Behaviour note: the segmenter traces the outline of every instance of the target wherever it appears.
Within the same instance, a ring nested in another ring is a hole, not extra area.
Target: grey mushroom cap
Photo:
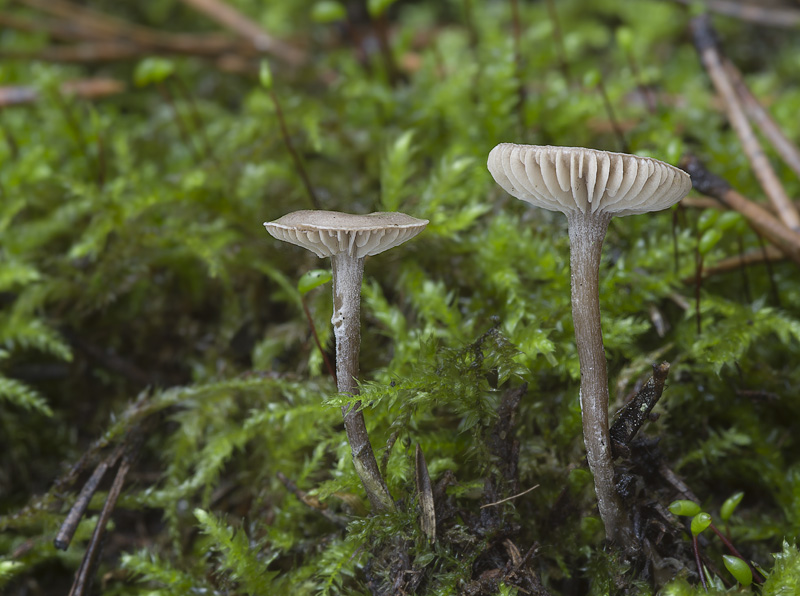
[[[488,168],[497,183],[512,196],[542,208],[567,214],[575,211],[586,213],[606,212],[617,217],[667,209],[682,199],[692,188],[690,176],[682,170],[653,158],[583,148],[525,145],[502,143],[492,149],[488,158]]]
[[[320,257],[329,257],[340,254],[345,254],[358,258],[375,255],[399,245],[420,233],[429,222],[396,212],[378,212],[365,215],[357,215],[339,212],[316,210],[303,210],[290,213],[272,222],[265,222],[264,226],[274,238],[306,248]]]

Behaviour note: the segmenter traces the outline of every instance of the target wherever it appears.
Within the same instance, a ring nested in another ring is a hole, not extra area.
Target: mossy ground
[[[230,2],[278,37],[303,47],[307,61],[299,69],[271,60],[272,82],[292,141],[322,208],[353,212],[399,210],[431,221],[425,233],[394,251],[367,260],[362,305],[362,395],[372,440],[398,511],[370,518],[341,424],[340,398],[310,335],[296,283],[305,272],[328,264],[266,235],[261,223],[311,204],[301,176],[283,139],[274,104],[258,80],[258,60],[235,74],[193,57],[171,58],[173,73],[162,85],[133,86],[138,61],[68,65],[32,60],[3,60],[2,83],[39,89],[37,102],[0,111],[0,585],[9,594],[66,594],[112,482],[104,480],[67,552],[51,544],[75,496],[100,458],[133,436],[143,437],[112,519],[93,590],[105,594],[299,594],[416,593],[519,594],[696,593],[698,580],[689,538],[666,507],[681,495],[663,470],[671,470],[714,516],[728,495],[746,492],[729,526],[737,548],[771,574],[762,594],[777,594],[800,581],[796,543],[800,534],[800,274],[790,261],[735,270],[692,285],[699,246],[706,266],[760,246],[760,240],[739,215],[692,208],[613,220],[604,248],[600,296],[614,410],[661,359],[672,363],[657,422],[645,426],[625,467],[629,502],[661,562],[627,561],[605,548],[580,434],[579,375],[569,304],[568,245],[565,219],[513,200],[494,184],[485,167],[486,154],[498,142],[584,146],[641,153],[674,163],[689,149],[748,197],[763,196],[686,34],[689,12],[677,3],[651,0],[558,1],[561,45],[545,2],[519,2],[519,56],[515,52],[513,2],[397,2],[387,10],[393,68],[378,49],[376,26],[360,2],[349,6],[351,24],[318,22],[325,15],[313,1]],[[720,17],[715,20],[727,50],[790,139],[800,138],[797,35]],[[90,4],[98,10],[161,30],[210,32],[217,26],[175,0]],[[438,523],[435,543],[422,532],[415,478],[417,444],[427,460]],[[125,81],[126,92],[94,102],[58,94],[64,80],[102,76]],[[331,351],[330,287],[326,285],[304,296],[325,350]],[[44,33],[0,33],[1,51],[37,51],[50,44]],[[722,567],[720,543],[710,538],[703,546],[718,590],[735,583]],[[778,164],[788,195],[800,197],[800,181]],[[613,111],[613,121],[596,86],[599,73]],[[24,17],[36,14],[4,3],[1,9]],[[482,508],[534,486],[525,496]]]

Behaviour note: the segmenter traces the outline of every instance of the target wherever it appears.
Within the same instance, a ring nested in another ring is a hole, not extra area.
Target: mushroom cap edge
[[[616,216],[624,216],[666,209],[681,200],[692,188],[691,179],[687,173],[680,169],[653,158],[577,147],[539,146],[502,143],[492,149],[488,157],[487,166],[495,181],[512,196],[542,208],[555,211],[593,213],[600,211]]]
[[[359,215],[340,212],[317,210],[302,210],[289,213],[274,221],[263,223],[270,234],[277,239],[295,244],[311,251],[321,258],[344,254],[359,258],[376,255],[405,242],[423,231],[428,221],[397,212],[377,212],[365,215]]]

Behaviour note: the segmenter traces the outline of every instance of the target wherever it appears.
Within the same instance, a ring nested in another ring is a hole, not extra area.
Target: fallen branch
[[[689,173],[692,178],[694,189],[718,200],[728,207],[737,211],[745,217],[756,231],[777,247],[788,257],[800,265],[800,233],[787,227],[784,223],[775,217],[766,209],[748,199],[731,188],[726,181],[708,171],[696,157],[691,155],[685,155],[681,161],[681,167]]]
[[[724,66],[716,41],[715,32],[707,15],[703,15],[692,19],[690,26],[695,46],[703,64],[717,92],[724,102],[728,118],[740,141],[758,181],[775,208],[781,220],[790,228],[800,231],[800,215],[793,205],[764,152],[749,122],[732,83]]]

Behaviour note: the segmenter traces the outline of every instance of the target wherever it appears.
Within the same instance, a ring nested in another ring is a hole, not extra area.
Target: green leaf
[[[698,249],[701,254],[706,255],[722,238],[722,233],[717,228],[707,229],[700,239]]]
[[[301,276],[300,280],[298,281],[297,288],[301,295],[305,295],[312,290],[325,284],[326,284],[332,280],[332,273],[330,270],[316,269],[308,272]]]
[[[707,512],[702,512],[696,515],[695,515],[691,522],[690,528],[693,535],[696,536],[706,530],[711,523],[711,517]]]
[[[273,85],[273,77],[271,69],[268,60],[265,59],[260,62],[259,76],[259,80],[262,87],[268,91],[272,89]]]
[[[390,6],[396,2],[396,0],[367,0],[367,7],[369,14],[372,18],[378,17],[384,13]]]
[[[673,514],[681,516],[694,516],[701,512],[700,506],[696,503],[690,500],[676,500],[671,503],[668,508]]]
[[[720,518],[724,521],[728,521],[744,497],[744,492],[738,492],[726,499],[721,507],[720,512]]]
[[[753,581],[752,571],[744,560],[731,555],[723,555],[724,564],[727,569],[734,577],[738,582],[744,586],[749,586]]]
[[[334,0],[323,0],[314,4],[311,11],[311,16],[314,21],[318,23],[325,24],[343,20],[347,17],[347,13],[346,9],[341,3]]]
[[[152,84],[161,83],[174,73],[175,67],[173,62],[165,58],[153,57],[148,57],[141,61],[137,66],[134,73],[134,81],[137,86],[142,87]]]

